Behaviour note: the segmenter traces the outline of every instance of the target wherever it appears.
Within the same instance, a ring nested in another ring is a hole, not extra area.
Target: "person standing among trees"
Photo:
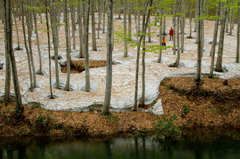
[[[166,38],[167,37],[163,36],[162,41],[162,46],[165,47],[165,51],[166,49]]]
[[[172,41],[174,33],[174,30],[171,28],[169,32],[170,37],[170,41]]]

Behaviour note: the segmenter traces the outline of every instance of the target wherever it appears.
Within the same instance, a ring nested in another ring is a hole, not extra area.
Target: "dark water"
[[[186,139],[183,141],[172,143],[166,143],[154,141],[149,137],[139,137],[137,138],[117,138],[100,141],[88,140],[86,141],[74,139],[61,139],[39,138],[30,139],[28,138],[0,138],[0,159],[70,159],[143,159],[147,158],[152,159],[222,159],[240,159],[240,142],[226,138],[220,138],[214,139],[210,138],[205,140],[203,139]]]

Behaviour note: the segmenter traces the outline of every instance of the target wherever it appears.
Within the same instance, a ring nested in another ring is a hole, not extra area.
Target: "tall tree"
[[[126,25],[127,21],[126,23],[127,17],[126,19],[127,9],[127,0],[124,0],[124,56],[122,57],[127,57],[128,56],[128,52],[127,41],[128,41],[127,36],[127,23]]]
[[[85,60],[85,90],[86,92],[90,92],[90,77],[89,64],[89,60],[88,45],[89,25],[89,12],[90,0],[86,0],[85,6],[86,10],[84,13],[84,20],[85,18],[84,23],[84,44]]]
[[[49,66],[49,81],[50,95],[50,99],[54,99],[52,88],[52,84],[51,69],[51,60],[50,47],[51,43],[50,45],[50,29],[49,25],[48,10],[48,2],[49,1],[45,0],[45,5],[46,9],[45,7],[46,21],[47,30],[48,46],[48,50]]]
[[[108,19],[107,36],[107,70],[106,77],[107,75],[106,83],[106,87],[104,103],[102,112],[103,114],[108,115],[109,114],[109,110],[111,99],[112,80],[112,45],[112,36],[113,18],[113,5],[114,1],[113,0],[109,0],[108,5]]]
[[[78,18],[79,32],[79,44],[80,48],[79,53],[79,58],[83,58],[84,57],[83,50],[83,36],[82,21],[82,15],[83,11],[82,11],[83,9],[82,4],[83,6],[82,1],[83,0],[78,0]]]
[[[10,57],[12,71],[14,88],[15,94],[16,104],[16,108],[18,111],[18,113],[22,113],[23,111],[23,109],[21,97],[19,86],[17,71],[15,58],[13,48],[12,27],[12,3],[11,5],[12,1],[10,0],[3,0],[4,12],[4,16],[5,22],[6,24],[4,29],[6,33],[5,32],[6,38],[6,45],[4,46],[8,47],[6,49],[7,53]]]
[[[201,80],[201,70],[202,54],[203,50],[202,43],[203,45],[202,41],[203,29],[202,30],[203,26],[203,20],[201,16],[202,16],[203,10],[203,2],[202,4],[201,0],[198,0],[198,27],[197,26],[198,30],[198,37],[197,35],[198,39],[198,46],[197,61],[197,67],[196,76],[195,80],[197,85],[199,85],[199,83]]]
[[[213,76],[214,66],[215,58],[215,54],[217,39],[218,32],[219,18],[220,14],[221,2],[218,2],[217,12],[216,15],[217,17],[215,21],[215,26],[213,39],[211,49],[210,55],[211,57],[211,64],[210,69],[209,78],[212,78]]]
[[[224,42],[225,29],[226,19],[228,7],[227,9],[227,5],[226,1],[224,6],[223,4],[223,15],[221,24],[220,37],[219,43],[218,54],[216,66],[215,71],[219,72],[223,72],[222,63],[223,52]]]
[[[91,5],[91,11],[92,25],[92,49],[93,51],[97,51],[96,39],[95,26],[95,15],[94,10],[95,0],[92,0]]]
[[[67,64],[67,75],[66,84],[64,90],[69,91],[70,89],[70,74],[71,64],[70,66],[71,62],[70,52],[69,39],[69,27],[68,12],[67,0],[65,0],[64,3],[64,15],[65,31],[66,46],[66,50]]]
[[[237,44],[236,59],[236,63],[239,63],[239,59],[240,45],[240,2],[238,2],[238,18],[237,16],[238,20],[237,37]]]
[[[138,78],[139,70],[139,62],[140,50],[142,39],[144,38],[144,34],[141,34],[140,39],[138,41],[137,48],[137,52],[136,67],[135,83],[135,90],[134,105],[133,111],[137,111],[138,103],[138,80],[139,76]],[[146,11],[148,6],[149,6],[149,8],[147,14],[147,19],[145,23],[145,16],[144,14],[143,19],[143,23],[141,24],[146,24],[144,25],[146,26],[141,28],[145,30],[142,30],[143,33],[146,32],[147,25],[149,21],[151,8],[153,0],[149,0],[146,4],[144,11],[145,11]],[[144,12],[145,15],[146,14],[145,12]]]

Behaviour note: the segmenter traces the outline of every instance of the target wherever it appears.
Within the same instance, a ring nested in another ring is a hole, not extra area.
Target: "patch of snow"
[[[94,92],[98,89],[98,85],[95,83],[91,81],[90,84],[90,92]],[[80,86],[80,91],[85,91],[85,80]]]
[[[164,111],[162,105],[162,101],[160,98],[155,105],[149,109],[147,110],[156,115],[163,115],[164,113]]]

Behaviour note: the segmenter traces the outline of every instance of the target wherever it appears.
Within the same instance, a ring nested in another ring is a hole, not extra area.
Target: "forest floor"
[[[154,115],[148,112],[113,112],[108,116],[101,115],[100,111],[94,109],[94,108],[87,112],[52,111],[41,108],[36,104],[33,106],[25,106],[24,111],[20,117],[16,113],[14,103],[0,103],[0,136],[67,136],[98,137],[126,134],[137,134],[141,133],[148,134],[154,132],[155,128],[154,123],[164,116],[168,117],[176,114],[178,119],[173,122],[182,129],[187,129],[206,128],[211,130],[215,128],[224,129],[240,129],[240,79],[231,79],[227,80],[219,79],[212,79],[204,78],[200,86],[196,86],[193,78],[187,77],[179,77],[175,78],[167,78],[162,81],[158,91],[162,92],[156,100],[161,100],[165,115]]]
[[[20,89],[24,104],[28,104],[34,102],[41,104],[43,108],[51,110],[62,111],[73,111],[80,112],[89,110],[89,106],[98,104],[102,105],[104,101],[106,82],[106,54],[107,50],[106,43],[106,34],[100,30],[100,35],[97,39],[97,51],[92,51],[92,28],[90,23],[89,38],[89,55],[90,67],[90,76],[91,92],[84,92],[85,82],[85,73],[83,65],[84,58],[78,58],[79,50],[79,32],[77,24],[76,37],[76,48],[71,50],[71,55],[73,67],[70,79],[70,86],[71,91],[64,91],[65,82],[67,77],[65,64],[66,62],[66,50],[64,26],[59,26],[59,56],[62,57],[59,61],[58,67],[60,80],[60,85],[62,89],[55,89],[54,86],[56,82],[55,73],[55,64],[52,60],[51,69],[53,92],[56,98],[54,99],[49,99],[49,80],[48,47],[45,18],[43,13],[43,24],[38,20],[38,27],[40,42],[40,46],[44,75],[36,75],[36,81],[37,87],[33,92],[29,91],[30,83],[26,50],[15,50],[15,54],[17,66]],[[186,18],[184,46],[184,53],[181,53],[180,66],[176,68],[168,67],[168,65],[174,63],[177,56],[173,54],[172,48],[168,48],[163,51],[161,63],[157,63],[158,51],[146,53],[146,74],[145,103],[149,106],[161,93],[158,88],[161,81],[167,77],[194,76],[196,72],[197,54],[196,35],[193,31],[193,39],[188,39],[190,28],[189,19]],[[115,41],[114,45],[113,58],[112,94],[111,101],[111,110],[121,111],[122,110],[131,110],[134,104],[135,82],[136,60],[136,47],[128,44],[128,57],[123,59],[124,46],[120,35],[123,29],[123,19],[114,19]],[[233,35],[225,34],[223,60],[223,67],[227,69],[227,72],[214,72],[215,76],[225,79],[234,78],[239,78],[240,74],[240,64],[235,63],[237,38],[237,25],[235,24],[233,31]],[[214,21],[205,20],[204,27],[204,49],[202,61],[202,74],[209,74],[211,57],[209,56],[211,45],[208,43],[212,41]],[[0,65],[3,64],[3,68],[0,71],[0,97],[4,94],[5,69],[4,62],[5,58],[4,53],[4,47],[0,47]],[[158,26],[151,26],[151,43],[146,39],[146,46],[155,46],[159,45],[160,41],[158,34],[159,30]],[[36,70],[39,70],[39,59],[37,45],[36,35],[33,29],[32,43],[33,57]],[[138,101],[140,102],[142,95],[142,60],[140,60]],[[23,35],[21,21],[17,20],[21,48],[24,48]],[[1,22],[0,27],[1,34],[0,35],[0,46],[4,46],[4,28]],[[171,17],[167,17],[166,22],[166,33],[173,26]],[[14,47],[18,46],[15,26],[13,26],[13,33]],[[138,38],[133,34],[136,33],[135,22],[133,18],[132,23],[132,39]],[[169,36],[166,36],[167,46],[173,46],[173,42],[169,40]],[[73,47],[73,38],[70,23],[71,44]],[[51,56],[54,55],[53,43],[51,43]],[[161,110],[161,104],[160,102],[155,106]],[[151,16],[151,21],[155,21],[155,17]],[[13,84],[10,91],[13,93]],[[162,114],[162,111],[158,111],[157,114]],[[98,21],[98,16],[96,13],[96,21]],[[63,22],[63,15],[60,20]],[[118,17],[115,14],[114,18]],[[99,24],[103,27],[102,23]]]

